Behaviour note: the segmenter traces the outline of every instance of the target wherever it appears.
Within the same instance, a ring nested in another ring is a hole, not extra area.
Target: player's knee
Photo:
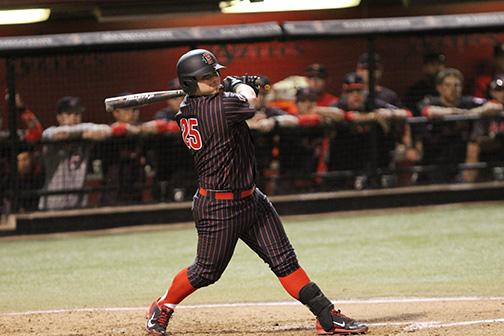
[[[191,283],[195,288],[199,288],[208,286],[218,281],[224,271],[211,269],[194,267],[192,270],[190,277]]]
[[[290,274],[296,270],[300,267],[296,256],[293,250],[282,258],[278,261],[270,263],[270,268],[274,274],[278,277],[282,277]]]

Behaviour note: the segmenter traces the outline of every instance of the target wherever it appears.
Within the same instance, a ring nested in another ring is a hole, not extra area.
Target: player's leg
[[[168,321],[176,307],[180,302],[196,290],[209,285],[217,281],[225,270],[233,254],[238,238],[238,216],[233,215],[231,206],[218,205],[209,199],[196,197],[194,204],[194,216],[198,234],[197,255],[193,264],[181,270],[174,278],[169,288],[163,296],[151,304],[147,313],[148,318],[147,328],[151,335],[164,335]],[[214,211],[215,207],[220,209]]]
[[[276,211],[265,195],[258,191],[253,196],[256,207],[255,211],[257,222],[240,235],[241,239],[250,247],[267,263],[278,278],[284,288],[291,296],[307,306],[317,318],[316,328],[318,334],[331,334],[344,333],[349,334],[366,332],[368,327],[341,314],[339,310],[335,310],[333,305],[316,284],[312,282],[304,270],[299,265],[294,250],[291,245]]]

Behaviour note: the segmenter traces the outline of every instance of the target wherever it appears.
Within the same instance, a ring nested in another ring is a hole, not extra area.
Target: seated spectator
[[[415,116],[419,116],[420,112],[418,105],[425,97],[429,96],[434,97],[439,95],[436,89],[436,77],[439,72],[445,68],[446,58],[444,54],[435,52],[425,53],[423,57],[423,67],[422,65],[423,78],[411,85],[406,92],[403,101],[405,106],[412,111]]]
[[[325,66],[321,64],[312,64],[307,67],[305,74],[307,78],[308,87],[312,88],[317,94],[317,106],[331,106],[337,103],[338,97],[332,94],[327,91],[327,87],[328,73]]]
[[[383,67],[380,56],[376,53],[374,54],[375,66],[375,71],[374,75],[375,81],[375,98],[396,106],[401,106],[400,100],[396,92],[379,84],[383,74]],[[361,77],[362,77],[366,86],[368,86],[369,74],[369,57],[368,53],[364,53],[359,56],[355,72]]]
[[[463,75],[458,69],[448,68],[441,71],[436,78],[436,88],[439,93],[439,97],[426,97],[421,104],[421,111],[422,115],[432,120],[426,127],[420,135],[423,149],[422,165],[437,165],[438,169],[431,173],[426,173],[427,182],[459,182],[463,180],[463,174],[457,169],[456,165],[465,161],[467,149],[467,142],[470,138],[472,122],[467,120],[457,121],[435,121],[441,118],[452,114],[467,115],[478,114],[482,105],[487,101],[483,99],[462,95],[463,81]]]
[[[489,90],[489,85],[493,78],[498,75],[504,74],[504,43],[500,43],[494,44],[493,54],[493,58],[491,68],[488,73],[484,73],[476,77],[474,84],[474,88],[473,95],[476,97],[490,99]],[[487,64],[490,62],[484,62]]]
[[[484,162],[492,164],[499,162],[504,162],[504,121],[503,117],[504,91],[504,75],[494,77],[489,86],[489,92],[491,100],[477,109],[482,118],[476,122],[467,149],[466,163],[473,163]],[[474,169],[469,169],[464,171],[464,181],[473,182],[480,178],[485,179],[489,179],[493,178],[492,174],[493,168],[484,170],[480,175],[480,170]]]
[[[141,128],[135,124],[138,109],[134,108],[117,108],[112,111],[115,121],[111,126],[114,140],[102,145],[102,163],[103,181],[106,188],[102,194],[101,203],[103,205],[135,204],[142,201],[143,188],[146,182],[145,169],[146,161],[143,149],[143,142],[141,138],[137,137],[133,138],[131,136],[140,134]],[[125,95],[130,93],[124,93],[120,95]]]
[[[80,141],[68,141],[72,140],[102,140],[111,136],[112,132],[110,126],[90,123],[82,123],[82,113],[85,109],[81,103],[80,98],[66,95],[58,100],[56,108],[56,118],[59,125],[47,128],[42,135],[43,140],[54,142],[43,147],[43,156],[45,175],[44,191],[55,192],[63,192],[59,194],[42,196],[39,203],[39,209],[46,210],[76,208],[87,206],[87,197],[83,192],[65,193],[66,190],[81,190],[85,184],[89,158],[92,143]]]

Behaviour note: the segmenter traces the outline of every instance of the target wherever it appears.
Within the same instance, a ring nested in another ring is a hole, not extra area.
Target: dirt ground
[[[417,336],[504,336],[504,299],[490,299],[424,302],[389,302],[379,303],[367,302],[337,305],[345,314],[368,323],[370,327],[368,334],[378,336],[406,335]],[[315,335],[313,318],[307,309],[301,305],[270,306],[213,307],[188,307],[180,306],[169,325],[172,335],[263,335],[296,336]],[[0,313],[0,335],[18,336],[27,335],[49,335],[53,336],[74,335],[145,335],[143,327],[145,322],[144,311],[135,308],[122,310],[100,310],[33,313]]]

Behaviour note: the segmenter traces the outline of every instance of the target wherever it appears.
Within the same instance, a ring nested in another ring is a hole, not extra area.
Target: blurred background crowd
[[[380,53],[362,53],[354,62],[354,68],[340,79],[333,77],[325,63],[313,63],[291,76],[272,82],[268,73],[260,74],[261,88],[258,93],[256,114],[248,123],[253,132],[257,153],[259,186],[269,194],[295,194],[308,192],[371,189],[442,183],[471,183],[504,179],[504,44],[496,42],[488,70],[467,82],[463,73],[454,67],[443,51],[431,51],[424,53],[418,80],[407,84],[401,95],[381,84],[387,74]],[[186,201],[191,199],[197,184],[190,155],[181,140],[175,117],[182,98],[169,99],[152,119],[140,121],[142,111],[136,108],[119,108],[112,112],[113,122],[108,124],[85,122],[87,111],[79,95],[61,96],[54,104],[55,125],[43,125],[38,117],[38,107],[24,99],[26,93],[21,90],[15,94],[15,103],[19,118],[19,140],[16,153],[17,170],[13,173],[12,154],[7,145],[8,135],[5,124],[1,127],[0,175],[2,212],[66,209],[99,206]],[[180,89],[177,78],[169,81],[164,89]],[[328,81],[339,82],[339,90],[333,92],[327,85]],[[5,118],[8,109],[6,104],[1,115]],[[9,92],[5,91],[5,101],[9,101]]]

